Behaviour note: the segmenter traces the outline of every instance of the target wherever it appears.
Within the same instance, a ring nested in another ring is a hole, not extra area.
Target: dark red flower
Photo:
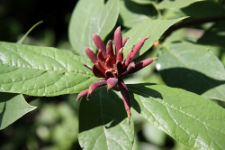
[[[130,74],[136,72],[150,64],[155,60],[158,58],[149,58],[142,61],[136,64],[133,61],[136,55],[139,51],[143,45],[144,43],[149,37],[142,39],[135,45],[133,49],[129,51],[126,58],[124,60],[123,49],[123,48],[128,38],[126,38],[122,39],[121,31],[119,26],[114,33],[114,43],[115,51],[113,50],[113,46],[111,40],[107,42],[109,43],[105,46],[102,40],[99,36],[94,33],[93,34],[93,40],[98,50],[97,57],[93,52],[93,51],[88,48],[86,48],[86,52],[88,56],[93,63],[94,65],[92,68],[84,64],[84,66],[93,71],[94,75],[99,78],[104,78],[100,81],[98,81],[90,85],[89,88],[79,93],[77,100],[78,100],[83,96],[87,95],[87,99],[88,99],[92,92],[99,88],[100,87],[106,85],[108,86],[107,90],[114,89],[117,84],[122,95],[124,104],[126,109],[128,118],[130,119],[130,102],[128,90],[125,84],[122,79],[125,75]]]

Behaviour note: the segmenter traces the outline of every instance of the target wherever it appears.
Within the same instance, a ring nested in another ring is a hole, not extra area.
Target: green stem
[[[193,26],[209,22],[216,22],[223,21],[225,20],[225,16],[210,16],[210,17],[194,18],[188,18],[180,22],[175,24],[168,29],[164,34],[165,37],[163,39],[164,41],[166,37],[167,37],[172,33],[177,30],[181,28]]]
[[[22,38],[16,43],[21,44],[22,44],[22,43],[24,40],[32,30],[40,24],[44,22],[43,21],[39,21],[39,22],[32,26]]]

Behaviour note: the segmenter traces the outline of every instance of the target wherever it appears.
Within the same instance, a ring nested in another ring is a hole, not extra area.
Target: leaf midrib
[[[48,72],[61,72],[65,73],[74,74],[86,76],[91,77],[96,77],[93,75],[84,74],[77,72],[73,72],[65,70],[50,70],[48,69],[44,70],[46,69],[34,68],[30,68],[18,66],[11,65],[9,64],[5,64],[1,63],[0,65],[11,66],[9,67],[14,67],[22,69],[32,70],[36,70]],[[5,73],[0,73],[0,74],[4,74]],[[11,72],[6,72],[9,73]]]
[[[58,61],[49,56],[38,52],[34,50],[31,51],[34,53],[38,53],[36,54],[41,55],[48,58],[52,59],[61,65],[65,70],[52,70],[46,69],[34,68],[24,67],[12,65],[10,63],[8,64],[1,63],[0,65],[3,65],[13,67],[25,69],[36,70],[51,72],[59,72],[70,73],[80,75],[91,77],[96,77],[93,75],[84,74],[77,72],[72,72],[67,70],[66,71],[66,67],[65,67]],[[3,45],[3,46],[5,49],[14,53],[23,60],[27,62],[27,65],[28,63],[31,67],[32,65],[28,62],[22,57],[20,57],[22,56],[18,54],[20,53],[17,53],[13,50],[9,48],[8,47]],[[80,60],[74,59],[74,57],[72,57],[69,55],[67,56],[74,60],[78,61],[82,61]],[[1,42],[0,45],[1,45],[5,43]],[[26,48],[27,50],[27,47],[23,47]],[[51,51],[53,50],[51,49],[50,49]],[[54,51],[53,51],[54,53],[56,52]],[[29,49],[28,50],[29,52]]]

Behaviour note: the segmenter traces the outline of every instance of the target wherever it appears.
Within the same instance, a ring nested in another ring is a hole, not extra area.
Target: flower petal
[[[158,58],[150,58],[146,59],[140,62],[135,65],[135,68],[133,68],[127,73],[130,74],[136,72],[147,66],[153,62],[153,61],[157,59]]]
[[[130,121],[130,109],[131,105],[130,104],[130,100],[128,90],[124,82],[120,79],[118,81],[118,85],[122,95],[125,108],[125,110],[126,110],[129,121]]]
[[[98,60],[96,64],[95,64],[104,75],[104,72],[109,69],[105,66],[104,62],[99,61]]]
[[[78,101],[80,98],[88,94],[89,89],[87,89],[79,93],[76,100]]]
[[[110,78],[107,80],[107,84],[108,88],[107,86],[107,91],[108,91],[117,85],[118,81],[118,79],[116,78]]]
[[[105,58],[104,57],[101,49],[100,48],[97,54],[97,57],[98,61],[104,62],[105,60]]]
[[[132,50],[130,50],[127,55],[125,62],[125,66],[129,66],[127,65],[131,62],[130,61]]]
[[[125,37],[122,41],[122,47],[124,47],[128,39],[128,37]]]
[[[108,57],[105,62],[105,66],[109,68],[112,68],[113,64],[111,64],[111,57]]]
[[[99,68],[98,68],[95,64],[92,69],[95,76],[99,78],[104,78],[105,77],[104,73],[101,72]]]
[[[122,62],[123,60],[123,48],[121,48],[117,54],[116,61],[118,61]]]
[[[91,70],[92,72],[92,68],[88,66],[85,64],[83,64],[83,66]]]
[[[102,51],[103,56],[106,58],[107,57],[106,54],[106,49],[104,44],[102,40],[98,35],[93,32],[93,40],[98,50],[101,49]]]
[[[123,77],[124,76],[128,73],[129,73],[131,69],[135,68],[135,63],[133,62],[131,62],[128,66],[126,71],[119,75],[119,77]]]
[[[86,51],[85,49],[86,53],[90,59],[94,64],[97,62],[97,59],[94,53],[91,49],[87,48],[86,47]]]
[[[136,68],[135,67],[135,63],[133,62],[132,62],[128,65],[127,69],[127,73],[132,69]]]
[[[88,101],[89,97],[93,91],[97,90],[98,88],[107,84],[106,81],[107,83],[107,81],[103,79],[104,80],[98,81],[94,83],[89,86],[89,90],[87,95],[87,99]]]
[[[121,75],[123,72],[123,66],[121,62],[119,60],[116,64],[117,72],[117,76]]]
[[[137,43],[133,49],[133,52],[131,54],[131,60],[129,61],[133,61],[133,60],[137,54],[139,52],[145,41],[146,40],[150,37],[145,37],[147,38],[142,39]]]
[[[106,78],[115,77],[114,72],[113,74],[113,69],[109,69],[105,71]]]
[[[111,58],[115,58],[114,52],[113,51],[112,42],[113,41],[109,40],[106,47],[107,56],[110,56]]]
[[[122,35],[120,29],[121,31],[121,27],[120,26],[115,30],[114,34],[114,38],[115,50],[115,55],[117,58],[117,54],[122,47]]]

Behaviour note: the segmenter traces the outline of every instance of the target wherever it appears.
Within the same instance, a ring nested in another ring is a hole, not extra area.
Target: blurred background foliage
[[[161,45],[162,41],[169,43],[176,41],[187,41],[205,45],[210,45],[211,51],[222,60],[223,64],[225,64],[224,42],[225,38],[225,12],[224,8],[225,4],[225,0],[215,0],[199,1],[191,0],[187,2],[180,0],[171,1],[167,0],[163,1],[159,0],[120,0],[120,14],[118,19],[117,26],[121,24],[124,33],[139,23],[160,18],[167,19],[178,18],[184,16],[189,16],[191,17],[182,22],[178,26],[174,26],[167,31],[158,43],[147,52],[139,58],[141,59],[151,57],[156,57]],[[0,150],[60,150],[81,149],[77,141],[78,131],[78,114],[79,102],[75,102],[76,94],[54,97],[40,98],[25,96],[27,102],[39,108],[27,114],[5,129],[0,131]],[[72,48],[68,39],[68,27],[71,14],[78,0],[70,0],[64,1],[54,0],[0,0],[0,41],[16,42],[37,22],[43,20],[44,23],[35,28],[24,41],[23,44],[42,46],[47,46],[56,47],[71,53]],[[137,134],[134,145],[133,150],[188,150],[188,148],[175,141],[163,132],[152,125],[144,119],[132,109],[132,113],[135,124],[135,129]],[[125,83],[131,83],[144,81],[165,84],[156,69],[154,64],[127,78]],[[109,34],[106,39],[112,39],[113,34]],[[138,78],[132,79],[131,76],[138,76]]]

